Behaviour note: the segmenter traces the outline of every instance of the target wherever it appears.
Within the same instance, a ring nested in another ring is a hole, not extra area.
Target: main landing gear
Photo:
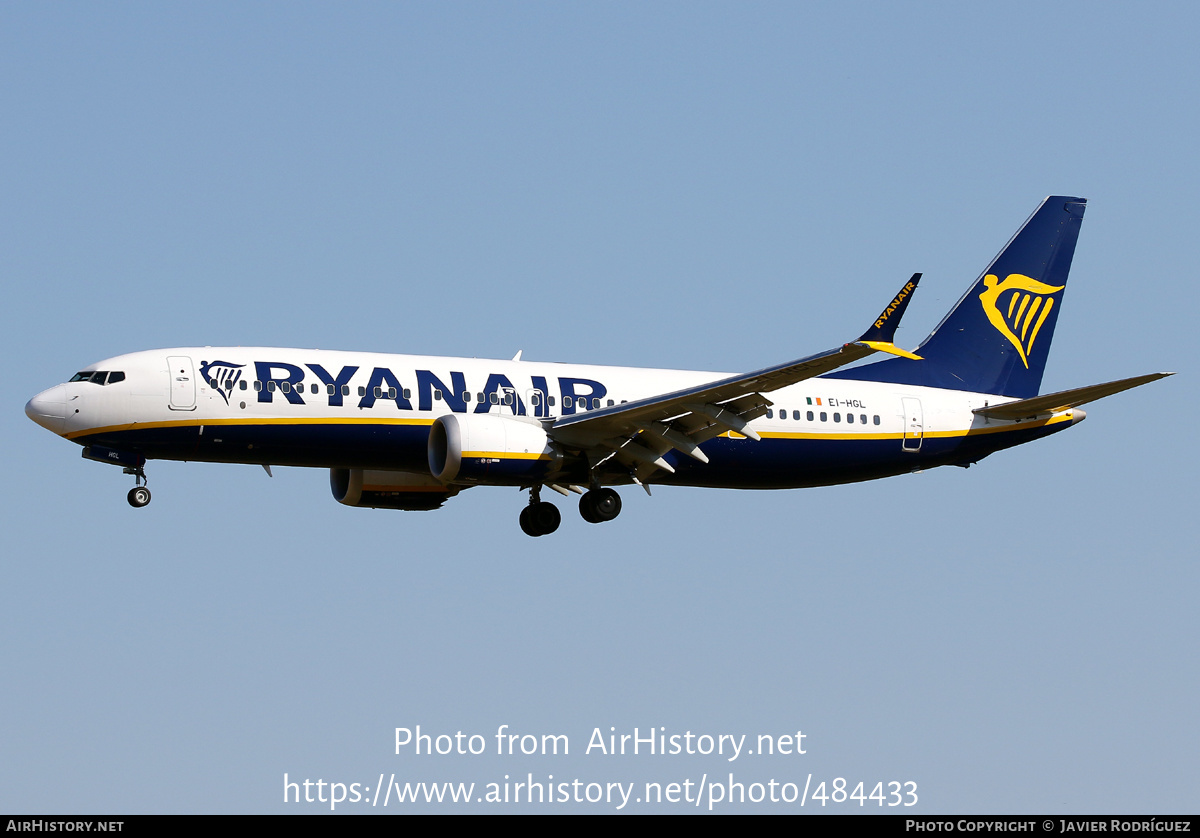
[[[149,490],[146,486],[147,480],[145,473],[142,467],[139,466],[135,468],[125,468],[123,473],[135,475],[135,488],[131,489],[127,495],[128,503],[135,508],[142,508],[149,504],[151,500],[151,494]]]
[[[521,529],[528,535],[536,537],[552,533],[558,529],[561,521],[560,511],[553,504],[540,500],[540,485],[531,489],[529,505],[522,510],[519,518]],[[620,497],[617,492],[609,488],[597,488],[584,493],[580,499],[579,507],[582,517],[590,523],[603,523],[613,520],[619,515],[622,505]]]
[[[560,512],[552,503],[540,501],[540,487],[534,487],[531,491],[529,505],[524,508],[520,514],[519,522],[522,530],[528,535],[536,537],[552,533],[559,527],[561,520]]]
[[[587,522],[595,524],[611,521],[618,516],[622,508],[622,504],[619,494],[611,488],[598,488],[586,492],[580,499],[579,506],[580,514]]]

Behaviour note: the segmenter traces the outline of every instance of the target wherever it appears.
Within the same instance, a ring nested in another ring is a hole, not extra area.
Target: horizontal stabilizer
[[[975,409],[973,413],[995,419],[1020,419],[1042,414],[1058,412],[1109,396],[1175,374],[1170,372],[1151,374],[1039,396],[998,405]]]

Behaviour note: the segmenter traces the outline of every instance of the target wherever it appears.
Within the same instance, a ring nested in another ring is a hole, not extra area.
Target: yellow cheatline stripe
[[[156,422],[134,423],[100,427],[70,432],[63,436],[68,439],[104,433],[132,430],[184,427],[242,426],[247,427],[274,425],[432,425],[434,418],[374,418],[358,417],[348,418],[326,417],[319,418],[206,419],[178,420]]]
[[[521,453],[499,452],[477,451],[465,451],[461,455],[462,458],[514,459],[519,460],[530,460],[551,459],[550,454],[536,453]]]
[[[317,425],[382,425],[407,426],[432,425],[434,419],[374,418],[334,418],[266,418],[254,420],[228,419],[172,421],[115,425],[75,431],[64,435],[66,439],[122,431],[173,427],[226,426]],[[1073,420],[1072,411],[1044,419],[999,426],[992,426],[950,431],[924,431],[923,438],[945,438],[1009,432],[1060,423]],[[762,438],[791,439],[857,440],[904,439],[902,434],[890,433],[812,433],[760,432]],[[501,452],[463,452],[463,457],[525,459],[552,459],[549,454],[512,454]],[[725,432],[722,436],[746,439],[735,432]]]
[[[993,426],[945,431],[924,431],[921,438],[949,438],[981,435],[1026,430],[1073,420],[1071,412],[1044,419],[1000,426]],[[906,438],[902,433],[807,433],[761,432],[762,438],[820,440],[898,440]],[[909,439],[919,438],[914,436]]]
[[[763,438],[782,439],[831,440],[874,440],[897,439],[901,438],[898,434],[874,433],[848,434],[842,433],[797,433],[775,432],[766,432],[760,434]]]

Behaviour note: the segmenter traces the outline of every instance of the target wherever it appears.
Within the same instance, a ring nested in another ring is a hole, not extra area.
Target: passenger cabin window
[[[769,408],[767,410],[766,418],[770,419],[774,418],[774,414],[773,409]]]
[[[811,422],[812,421],[814,421],[814,415],[813,411],[809,410],[811,411],[807,411],[807,420]]]

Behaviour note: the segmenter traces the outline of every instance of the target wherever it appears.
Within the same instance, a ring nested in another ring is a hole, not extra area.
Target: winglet
[[[873,324],[855,343],[880,351],[916,360],[922,360],[919,356],[895,346],[892,341],[901,319],[921,278],[922,273],[914,273],[910,279],[881,313]]]

